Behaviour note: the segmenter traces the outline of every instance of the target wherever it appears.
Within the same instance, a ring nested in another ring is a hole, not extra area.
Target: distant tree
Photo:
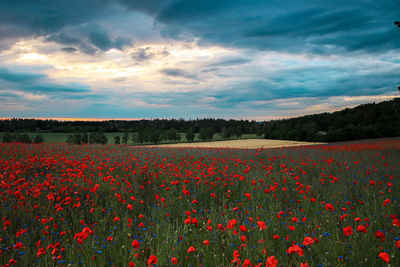
[[[223,127],[222,134],[221,134],[223,139],[227,139],[231,137],[233,133],[232,130],[232,128],[230,127]]]
[[[264,132],[263,126],[261,124],[259,125],[258,126],[255,131],[257,137],[258,136],[262,136]]]
[[[242,134],[242,127],[239,125],[235,127],[233,131],[233,135],[237,137],[240,137]]]
[[[13,142],[14,140],[13,135],[10,133],[4,133],[2,137],[2,141],[5,142]]]
[[[188,142],[192,142],[194,141],[195,133],[194,135],[194,130],[191,126],[186,133],[186,138]]]
[[[152,130],[154,131],[151,131],[150,136],[150,141],[154,143],[154,144],[158,144],[160,141],[160,131],[156,130]]]
[[[81,140],[82,144],[87,144],[88,142],[88,133],[82,133],[82,137]]]
[[[74,134],[73,139],[75,141],[72,141],[76,144],[81,144],[82,142],[82,137],[80,133],[76,133],[78,134]]]
[[[129,139],[129,134],[126,132],[122,137],[122,144],[127,144]]]
[[[133,144],[137,143],[137,133],[133,133],[131,137],[132,142]]]
[[[75,143],[74,142],[74,138],[73,135],[70,134],[67,136],[66,143],[71,144]]]
[[[121,140],[120,136],[115,136],[114,139],[114,143],[118,145],[120,144],[120,140]]]
[[[89,136],[89,144],[93,144],[97,143],[97,137],[96,133],[90,133]]]
[[[20,135],[17,135],[17,140],[16,140],[17,142],[28,143],[32,143],[32,139],[30,137],[27,133],[24,133]]]
[[[44,139],[42,135],[41,134],[37,134],[34,139],[33,142],[36,144],[43,143],[44,141]]]
[[[98,132],[100,133],[97,133],[97,139],[98,143],[102,144],[104,145],[108,143],[108,139],[106,135],[102,132]]]
[[[212,128],[210,127],[206,127],[208,128],[201,128],[199,132],[199,138],[204,141],[207,140],[209,140],[213,138],[214,132]]]
[[[143,144],[144,143],[146,138],[145,135],[144,131],[141,129],[137,134],[136,139],[137,143]]]
[[[178,139],[178,134],[179,134],[175,128],[170,128],[172,129],[167,130],[165,134],[166,139],[169,141],[174,141]]]

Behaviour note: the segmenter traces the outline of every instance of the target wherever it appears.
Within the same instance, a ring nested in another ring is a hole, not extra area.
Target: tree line
[[[43,143],[44,141],[44,139],[42,135],[40,134],[34,135],[36,136],[32,139],[27,133],[4,133],[2,137],[2,142],[10,143],[14,142],[27,143]]]
[[[93,121],[64,121],[49,119],[44,120],[38,119],[29,119],[13,118],[9,119],[0,120],[0,132],[39,132],[72,133],[111,132],[138,132],[144,129],[156,129],[163,132],[171,129],[175,129],[181,133],[186,132],[190,127],[195,133],[199,133],[200,129],[210,127],[215,132],[223,132],[224,129],[230,129],[231,132],[239,132],[242,134],[254,134],[263,130],[259,122],[246,120],[231,120],[207,118],[203,119],[188,120],[180,119],[153,119],[131,120],[115,120]]]
[[[259,122],[246,120],[200,119],[193,120],[173,119],[168,120],[164,119],[130,121],[126,120],[96,121],[80,121],[74,122],[66,121],[28,119],[10,119],[0,120],[0,132],[6,132],[3,136],[3,142],[22,142],[26,143],[37,142],[43,142],[40,132],[63,132],[70,133],[66,138],[66,142],[78,144],[86,143],[91,144],[107,144],[109,141],[105,133],[112,132],[123,132],[120,136],[114,136],[114,144],[153,144],[173,142],[180,142],[183,136],[189,142],[195,141],[195,137],[202,141],[212,140],[219,133],[219,139],[235,139],[245,134],[254,134],[269,139],[280,139],[306,141],[321,141],[326,142],[351,140],[369,138],[400,136],[400,98],[395,98],[389,101],[360,105],[354,108],[347,108],[338,112],[315,114],[289,119]],[[32,141],[27,134],[22,132],[32,132],[39,133]]]
[[[314,114],[291,119],[277,120],[264,123],[264,137],[267,139],[283,139],[305,141],[321,141],[326,142],[352,140],[369,138],[392,137],[400,136],[400,98],[395,98],[391,100],[379,103],[363,104],[351,109],[347,108],[343,110],[331,113]]]

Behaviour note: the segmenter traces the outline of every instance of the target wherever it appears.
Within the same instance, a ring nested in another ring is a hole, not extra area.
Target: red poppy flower
[[[381,239],[383,243],[385,240],[385,236],[383,232],[379,230],[378,230],[375,234],[376,237]]]
[[[367,232],[367,230],[364,225],[358,225],[357,230],[359,232]]]
[[[328,210],[333,211],[335,209],[333,205],[328,203],[327,205],[326,203],[325,209]]]
[[[135,248],[140,248],[140,242],[137,240],[133,240],[132,243],[132,247]]]
[[[349,236],[353,234],[353,230],[351,226],[346,226],[348,227],[344,227],[343,230],[345,236]]]
[[[173,264],[177,264],[178,263],[178,259],[176,257],[172,257],[171,260],[171,261]]]
[[[240,225],[240,231],[242,232],[246,232],[247,231],[247,227],[243,225]]]
[[[271,256],[267,258],[266,267],[277,267],[278,264],[278,260],[274,257],[276,256]]]
[[[192,246],[190,246],[187,250],[188,253],[194,252],[197,250]]]
[[[157,264],[158,260],[156,256],[155,255],[151,255],[148,260],[147,263],[149,265]]]
[[[380,254],[379,252],[379,257],[384,261],[387,263],[388,263],[390,262],[390,258],[388,254],[385,252],[381,252]]]
[[[391,200],[389,199],[385,199],[387,200],[384,200],[383,206],[386,206],[391,203]]]
[[[300,256],[303,256],[304,255],[304,251],[303,250],[300,246],[296,245],[292,245],[287,251],[288,254],[296,253]]]
[[[311,245],[315,242],[314,239],[308,236],[306,237],[305,237],[303,241],[303,245],[307,246],[310,245]]]
[[[257,223],[260,229],[266,229],[267,228],[265,222],[261,221],[257,221]]]
[[[20,242],[19,242],[14,245],[14,249],[18,249],[18,250],[23,248],[23,244]]]

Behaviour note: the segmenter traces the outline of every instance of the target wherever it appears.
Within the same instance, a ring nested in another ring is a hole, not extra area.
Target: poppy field
[[[178,148],[50,144],[22,144],[0,143],[0,201],[1,205],[0,266],[388,266],[400,266],[400,140],[348,145],[322,145],[269,149],[218,149]]]

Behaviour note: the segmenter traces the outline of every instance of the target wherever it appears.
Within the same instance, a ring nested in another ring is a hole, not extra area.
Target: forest
[[[117,132],[124,133],[121,140],[123,144],[127,134],[133,134],[137,143],[158,143],[163,140],[172,141],[181,141],[181,133],[185,135],[188,142],[193,141],[196,132],[201,140],[211,140],[217,132],[222,139],[232,139],[237,138],[244,134],[251,134],[268,139],[283,139],[288,140],[328,142],[372,138],[400,136],[400,97],[395,99],[378,103],[363,104],[353,108],[347,108],[338,112],[308,115],[295,118],[269,121],[231,120],[209,118],[188,120],[180,119],[152,119],[130,120],[80,121],[64,121],[48,119],[30,119],[16,118],[0,120],[0,132],[4,133],[3,138],[4,142],[16,141],[25,143],[29,141],[23,133],[68,133],[66,143],[85,143],[87,138],[89,143],[108,143],[100,133],[113,133]],[[43,141],[38,137],[37,142]]]

